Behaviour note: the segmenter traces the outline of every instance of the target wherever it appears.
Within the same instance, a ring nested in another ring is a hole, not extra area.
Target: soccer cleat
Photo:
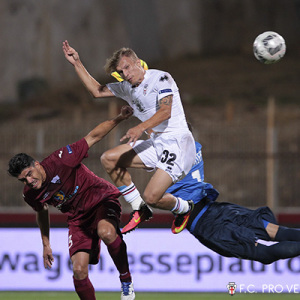
[[[133,300],[135,299],[135,295],[132,282],[121,282],[121,300]]]
[[[177,234],[184,230],[186,227],[191,213],[194,207],[194,204],[192,200],[188,200],[189,208],[189,209],[186,213],[182,214],[177,214],[173,222],[172,227],[172,233]]]
[[[142,222],[149,220],[152,216],[153,214],[151,209],[144,203],[142,203],[139,209],[140,210],[135,210],[130,214],[130,218],[128,223],[125,225],[121,231],[122,234],[125,234],[132,231]]]

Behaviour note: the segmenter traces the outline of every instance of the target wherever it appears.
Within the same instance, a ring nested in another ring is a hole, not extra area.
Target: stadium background
[[[91,74],[104,83],[113,80],[104,74],[103,66],[107,57],[115,50],[123,46],[132,47],[151,68],[158,68],[170,72],[179,86],[188,121],[193,124],[195,137],[203,146],[203,155],[205,163],[205,180],[212,183],[221,193],[220,201],[229,201],[252,207],[256,207],[268,204],[276,213],[281,224],[300,226],[299,193],[300,112],[299,99],[299,82],[300,64],[299,57],[300,1],[270,0],[252,1],[224,0],[186,0],[155,0],[67,1],[1,0],[1,11],[0,80],[2,88],[0,92],[0,136],[2,143],[0,151],[0,208],[0,227],[35,226],[35,216],[22,201],[20,184],[7,175],[7,162],[12,155],[19,152],[27,152],[38,158],[42,158],[61,146],[79,139],[99,122],[113,115],[124,102],[117,100],[102,100],[95,102],[81,85],[72,68],[66,61],[61,48],[63,40],[68,39],[70,43],[79,53],[83,62]],[[277,64],[266,66],[256,61],[252,53],[252,44],[257,35],[268,30],[276,31],[285,38],[287,46],[286,57]],[[99,162],[99,156],[107,149],[117,144],[120,136],[137,120],[131,119],[114,131],[90,151],[90,156],[85,163],[97,174],[108,179]],[[153,220],[144,226],[169,227],[173,215],[157,211]],[[137,186],[142,191],[151,174],[133,170],[132,175]],[[64,217],[52,211],[52,226],[64,226]],[[124,222],[129,210],[124,202]]]

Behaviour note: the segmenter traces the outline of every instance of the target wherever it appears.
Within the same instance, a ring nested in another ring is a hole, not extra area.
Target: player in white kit
[[[123,48],[114,53],[112,57],[107,61],[106,70],[108,74],[116,72],[122,77],[119,82],[102,85],[95,80],[87,71],[80,60],[78,53],[65,41],[62,47],[66,58],[74,67],[79,77],[93,97],[98,98],[115,96],[124,99],[134,110],[134,115],[141,120],[140,124],[128,130],[121,140],[127,142],[107,151],[102,155],[101,162],[127,202],[131,204],[133,210],[128,223],[123,229],[122,233],[130,232],[137,227],[139,223],[152,217],[152,212],[148,205],[153,207],[172,211],[176,216],[172,226],[172,233],[179,233],[185,228],[193,207],[193,202],[186,199],[177,198],[165,192],[171,185],[184,177],[190,170],[195,160],[196,153],[194,139],[188,128],[177,85],[169,73],[157,70],[145,70],[140,60],[132,49]],[[156,171],[146,187],[142,198],[135,186],[127,169],[130,167]],[[144,131],[150,136],[148,140],[139,140]]]

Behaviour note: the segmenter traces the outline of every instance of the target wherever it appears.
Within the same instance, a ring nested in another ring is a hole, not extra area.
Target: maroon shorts
[[[121,235],[119,228],[120,217],[121,211],[120,206],[113,202],[109,201],[102,201],[99,206],[94,209],[88,214],[84,220],[81,225],[69,225],[69,254],[71,258],[75,253],[81,251],[86,252],[90,254],[90,264],[97,264],[99,260],[100,256],[100,243],[101,241],[97,233],[97,226],[100,220],[107,219],[114,220],[117,225],[117,233]]]

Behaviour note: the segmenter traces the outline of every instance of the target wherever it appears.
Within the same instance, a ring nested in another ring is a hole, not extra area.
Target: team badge
[[[231,296],[233,296],[235,294],[237,285],[236,286],[235,282],[229,282],[227,286],[228,291]]]
[[[143,92],[144,96],[145,96],[147,92],[148,84],[145,84],[144,87]]]

